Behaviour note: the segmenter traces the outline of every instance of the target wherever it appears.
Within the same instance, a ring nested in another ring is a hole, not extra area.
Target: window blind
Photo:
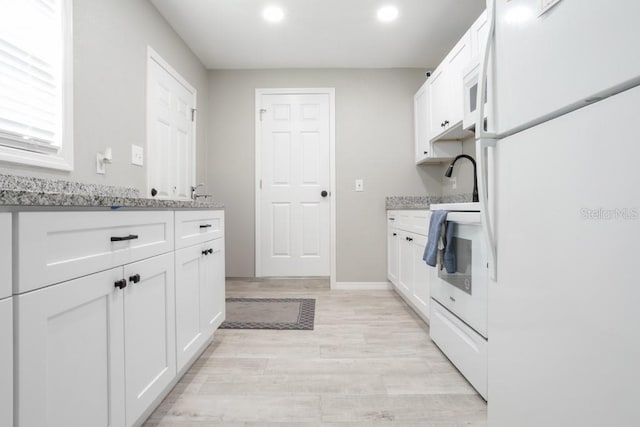
[[[61,0],[0,0],[1,9],[0,18],[0,145],[10,146],[31,151],[46,152],[56,152],[61,145],[63,106],[62,92],[63,62],[63,17]]]

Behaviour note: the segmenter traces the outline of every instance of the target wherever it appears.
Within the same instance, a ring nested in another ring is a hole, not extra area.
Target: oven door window
[[[472,259],[472,240],[459,237],[453,237],[452,241],[446,243],[452,246],[455,254],[457,267],[455,272],[450,273],[443,267],[438,267],[438,276],[448,283],[468,294],[472,296],[472,270],[473,266]],[[450,222],[448,226],[457,226]]]

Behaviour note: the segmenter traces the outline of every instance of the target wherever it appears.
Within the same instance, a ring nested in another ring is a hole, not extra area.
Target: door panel
[[[14,401],[13,382],[14,375],[13,370],[13,305],[12,298],[6,298],[0,301],[0,425],[7,426],[13,426],[13,405]]]
[[[125,266],[124,271],[128,284],[125,293],[124,311],[125,319],[125,347],[127,351],[125,357],[127,416],[127,425],[136,421],[141,415],[169,384],[176,374],[175,312],[174,263],[174,253],[169,253]],[[130,278],[139,275],[139,283],[134,283]]]
[[[102,426],[116,427],[125,425],[124,403],[123,328],[123,291],[114,288],[114,282],[122,278],[122,268],[116,268],[15,297],[16,309],[16,332],[20,338],[17,342],[16,357],[16,392],[18,425],[25,427],[62,426],[69,427]]]
[[[329,276],[330,203],[328,197],[321,197],[321,191],[328,191],[330,186],[329,171],[330,140],[329,131],[329,96],[325,94],[293,94],[289,95],[261,95],[262,118],[260,132],[262,187],[260,191],[259,206],[260,226],[258,276]]]
[[[195,91],[184,86],[161,65],[153,59],[149,59],[148,64],[147,102],[148,118],[147,152],[148,164],[148,189],[155,188],[158,192],[155,198],[174,199],[189,199],[191,193],[190,188],[195,182],[195,140],[192,109],[195,108]]]
[[[200,307],[201,293],[202,281],[204,273],[203,263],[206,256],[203,252],[205,244],[178,250],[175,255],[176,273],[176,335],[177,357],[177,370],[182,369],[185,365],[196,353],[206,339],[206,335],[202,328]]]
[[[200,304],[201,322],[204,329],[212,333],[218,328],[225,318],[225,256],[224,239],[218,239],[207,243],[206,248],[213,250],[204,258],[203,275]]]

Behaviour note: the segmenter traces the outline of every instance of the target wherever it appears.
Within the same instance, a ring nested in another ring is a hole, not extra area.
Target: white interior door
[[[148,121],[147,136],[148,188],[157,190],[156,198],[173,199],[190,199],[190,186],[195,183],[195,134],[194,130],[196,97],[195,90],[160,59],[153,56],[148,59],[148,81],[147,104]]]
[[[330,113],[330,94],[298,94],[262,94],[258,100],[261,118],[258,139],[261,185],[258,201],[257,276],[328,276],[330,272]]]

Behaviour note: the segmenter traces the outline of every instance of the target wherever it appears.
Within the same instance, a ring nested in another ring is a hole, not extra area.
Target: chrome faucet
[[[207,197],[203,195],[202,196],[197,194],[196,195],[196,190],[200,187],[204,187],[204,183],[200,183],[194,186],[191,186],[191,199],[194,201],[196,201],[198,197]]]
[[[461,154],[456,157],[449,166],[446,171],[445,174],[446,177],[451,178],[453,170],[454,165],[460,158],[464,158],[470,160],[473,165],[473,178],[474,180],[472,202],[479,202],[478,191],[477,180],[476,163],[474,159],[470,156],[465,154]]]

